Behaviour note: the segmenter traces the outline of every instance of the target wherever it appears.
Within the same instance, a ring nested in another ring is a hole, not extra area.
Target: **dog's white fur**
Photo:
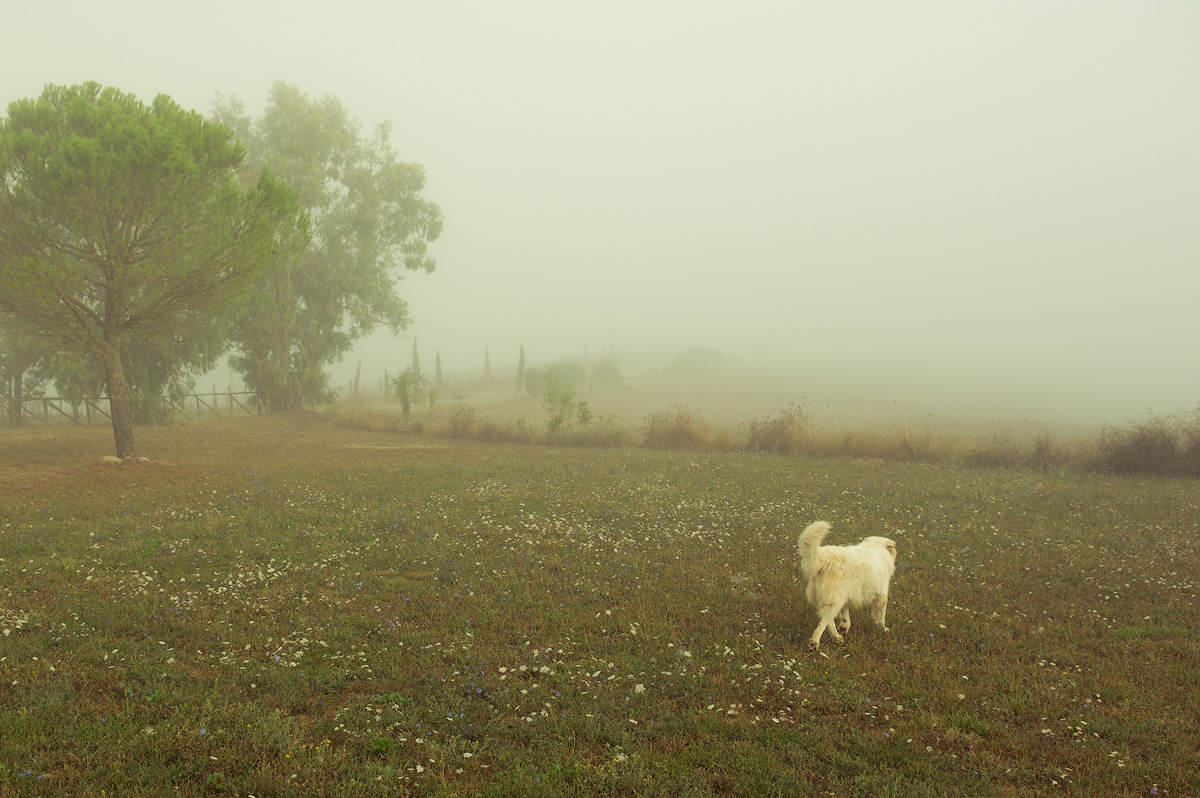
[[[808,526],[799,536],[798,547],[802,572],[807,581],[806,598],[817,612],[819,623],[810,640],[810,650],[817,650],[823,633],[827,627],[833,640],[840,643],[850,626],[850,608],[870,607],[876,625],[886,633],[885,619],[890,581],[895,571],[896,543],[888,538],[872,536],[853,546],[822,546],[822,540],[832,530],[829,522],[819,521]]]

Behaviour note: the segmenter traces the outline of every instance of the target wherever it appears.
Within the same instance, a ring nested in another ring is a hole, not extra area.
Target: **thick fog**
[[[5,10],[0,33],[0,101],[38,95],[45,83],[102,82],[151,100],[158,92],[208,114],[216,91],[236,93],[258,117],[272,81],[282,79],[313,95],[335,94],[366,125],[392,120],[394,149],[427,169],[426,196],[442,207],[447,229],[431,248],[439,269],[403,278],[414,322],[402,339],[382,331],[365,340],[334,374],[349,380],[360,357],[367,380],[408,365],[414,334],[427,371],[439,351],[446,371],[481,373],[486,346],[495,369],[514,367],[521,342],[531,363],[619,352],[668,359],[688,345],[714,346],[728,359],[788,371],[810,396],[852,393],[932,409],[1095,423],[1193,408],[1200,399],[1200,9],[1196,2],[810,3],[607,2],[348,2],[307,6],[217,2],[196,6],[118,0],[106,3],[21,3]]]

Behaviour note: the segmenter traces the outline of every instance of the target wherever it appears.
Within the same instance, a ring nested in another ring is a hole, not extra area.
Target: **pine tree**
[[[411,367],[415,378],[419,380],[421,376],[421,372],[419,355],[417,347],[417,340],[414,336],[412,351],[412,363]]]
[[[165,387],[188,380],[188,374],[215,364],[215,344],[222,342],[236,314],[277,259],[288,259],[308,243],[309,229],[296,192],[269,170],[246,169],[248,184],[239,188],[238,175],[246,154],[227,126],[209,122],[161,94],[148,106],[129,94],[91,82],[72,86],[47,86],[39,98],[13,101],[0,125],[0,308],[6,329],[55,341],[62,351],[103,370],[117,457],[137,457],[133,420],[139,393],[153,393],[157,405]],[[138,355],[173,355],[156,361]]]

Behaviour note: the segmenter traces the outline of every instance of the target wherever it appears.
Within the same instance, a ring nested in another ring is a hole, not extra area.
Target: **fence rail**
[[[39,397],[16,400],[0,397],[0,426],[10,427],[49,426],[55,424],[87,425],[111,422],[111,410],[108,397],[85,398],[75,403],[60,397]],[[172,410],[175,417],[195,421],[216,418],[230,418],[240,415],[256,415],[262,412],[255,392],[215,392],[186,395],[178,403],[167,397],[163,398],[164,405]]]

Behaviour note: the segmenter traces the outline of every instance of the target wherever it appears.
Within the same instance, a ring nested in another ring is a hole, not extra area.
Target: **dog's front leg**
[[[844,636],[849,630],[851,625],[849,605],[844,606],[839,614],[836,626],[837,631]]]

